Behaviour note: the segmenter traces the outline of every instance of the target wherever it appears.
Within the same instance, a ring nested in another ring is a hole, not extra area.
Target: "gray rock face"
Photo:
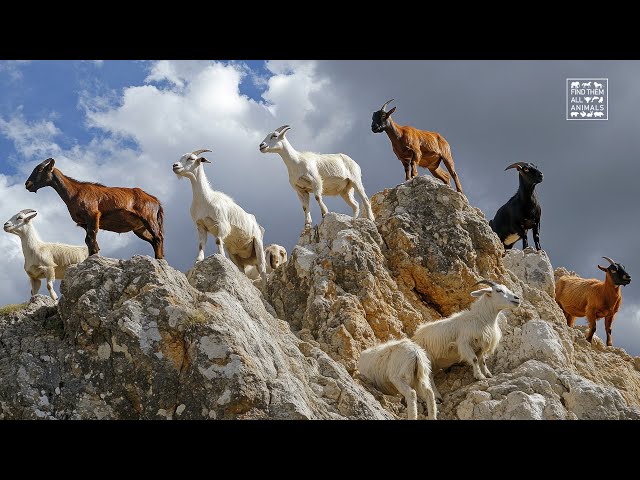
[[[273,317],[265,307],[258,290],[225,258],[215,254],[199,264],[186,276],[168,266],[166,262],[139,255],[124,261],[95,256],[70,269],[62,286],[63,296],[57,309],[43,297],[38,297],[27,309],[2,323],[0,355],[0,411],[3,418],[213,418],[390,418],[389,414],[338,365],[319,349],[296,339],[286,323]]]

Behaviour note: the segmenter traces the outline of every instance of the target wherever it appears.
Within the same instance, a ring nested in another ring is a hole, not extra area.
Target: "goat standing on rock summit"
[[[197,229],[199,240],[199,249],[196,262],[204,260],[204,253],[209,232],[216,237],[216,241],[220,255],[225,255],[225,245],[229,257],[241,272],[245,273],[245,266],[256,265],[262,279],[262,286],[266,288],[266,269],[263,242],[264,228],[259,225],[254,215],[248,213],[235,203],[232,198],[221,192],[212,189],[207,179],[202,163],[212,163],[201,155],[211,150],[201,149],[183,155],[172,167],[174,173],[179,177],[186,177],[191,181],[193,197],[190,212]]]
[[[622,298],[619,285],[627,286],[631,281],[631,277],[626,271],[623,265],[618,263],[607,257],[603,257],[611,264],[606,268],[598,265],[599,269],[605,272],[605,282],[595,279],[586,279],[571,275],[564,275],[557,279],[555,293],[556,301],[564,313],[568,326],[573,327],[576,317],[587,317],[589,328],[586,334],[587,341],[591,342],[596,329],[596,322],[598,318],[605,318],[605,328],[607,336],[607,346],[612,346],[611,330],[614,318],[620,307]]]
[[[360,166],[346,154],[321,154],[310,152],[299,152],[295,150],[284,135],[291,127],[284,125],[267,135],[259,146],[260,153],[278,153],[282,158],[288,170],[290,184],[296,192],[301,202],[305,215],[305,228],[310,227],[312,223],[309,207],[309,193],[313,193],[320,207],[323,218],[329,212],[322,199],[322,195],[335,196],[340,195],[353,210],[353,217],[359,217],[359,206],[354,197],[354,189],[364,204],[364,218],[374,220],[374,216],[362,182]]]
[[[51,186],[66,204],[72,219],[86,231],[85,242],[92,256],[100,251],[96,236],[99,229],[120,233],[133,231],[135,235],[152,245],[156,259],[163,259],[164,221],[164,213],[162,205],[158,199],[139,188],[109,187],[96,183],[78,181],[65,175],[54,166],[55,162],[54,158],[48,158],[36,167],[25,183],[26,189],[34,193],[42,187]]]
[[[543,181],[543,174],[534,164],[523,162],[517,162],[508,166],[505,170],[516,168],[519,173],[519,188],[515,195],[510,198],[508,202],[499,208],[493,219],[489,221],[489,225],[498,236],[506,249],[511,249],[516,242],[521,239],[523,249],[528,247],[527,231],[533,228],[533,238],[536,249],[541,250],[539,234],[540,228],[541,209],[534,191],[536,185]]]
[[[454,164],[449,143],[439,133],[420,130],[410,126],[399,126],[390,116],[395,112],[396,106],[387,112],[385,108],[393,99],[386,102],[381,109],[373,113],[371,128],[374,133],[386,132],[391,142],[393,151],[404,166],[405,182],[418,175],[417,166],[427,168],[432,175],[448,185],[450,180],[450,175],[439,166],[442,161],[453,178],[458,192],[463,193]]]

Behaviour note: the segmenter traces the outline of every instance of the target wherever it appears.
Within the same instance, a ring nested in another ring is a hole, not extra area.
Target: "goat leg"
[[[539,221],[534,224],[533,229],[533,237],[535,246],[537,250],[541,250],[540,240],[539,235]]]
[[[605,327],[607,338],[607,346],[613,346],[612,339],[611,335],[612,325],[614,318],[613,316],[607,316],[605,319]]]

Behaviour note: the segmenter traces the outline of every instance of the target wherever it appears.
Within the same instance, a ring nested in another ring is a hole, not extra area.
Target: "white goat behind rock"
[[[433,420],[437,419],[437,410],[431,377],[431,364],[424,350],[409,339],[393,340],[372,347],[361,352],[358,364],[359,372],[385,394],[393,394],[400,393],[405,397],[407,404],[407,413],[408,419],[413,420],[417,419],[417,397],[427,403],[428,418]]]
[[[191,181],[193,198],[190,210],[191,216],[196,226],[199,239],[199,249],[196,262],[203,260],[209,232],[216,237],[219,253],[225,256],[225,246],[229,257],[243,274],[246,266],[255,265],[262,278],[262,285],[266,288],[266,278],[265,257],[263,247],[263,239],[264,229],[258,223],[254,215],[248,213],[235,203],[232,198],[221,192],[212,189],[206,177],[202,163],[212,163],[200,155],[211,150],[201,149],[193,152],[184,154],[179,161],[173,164],[173,172],[179,177],[186,177]]]
[[[487,284],[489,287],[471,292],[472,297],[479,297],[468,309],[454,314],[447,318],[423,324],[417,328],[412,340],[423,348],[431,360],[433,369],[445,368],[456,363],[463,361],[472,366],[474,377],[478,380],[492,376],[486,365],[486,357],[494,352],[497,347],[502,336],[498,323],[498,315],[502,310],[515,308],[520,305],[520,299],[504,285],[488,280],[481,280],[477,284]],[[434,384],[433,385],[437,398],[442,398]]]
[[[264,250],[265,254],[266,270],[267,275],[271,274],[276,269],[282,264],[287,263],[287,252],[284,246],[276,244],[269,244]],[[259,273],[254,265],[250,265],[245,268],[245,273],[250,279],[255,280],[259,278]]]
[[[23,254],[25,259],[24,268],[31,283],[31,296],[36,295],[41,287],[41,278],[46,278],[48,291],[53,301],[58,299],[52,283],[57,279],[63,279],[67,267],[81,262],[87,258],[89,254],[87,246],[76,246],[59,243],[48,243],[41,240],[31,220],[38,214],[35,210],[25,209],[16,214],[4,224],[4,231],[17,235],[21,241]]]
[[[310,227],[312,223],[309,205],[309,194],[313,193],[320,207],[323,219],[328,210],[322,199],[322,195],[335,196],[340,195],[353,210],[353,217],[358,217],[360,209],[358,202],[354,199],[354,190],[358,195],[364,205],[364,218],[374,219],[370,203],[363,186],[360,166],[355,161],[345,154],[321,154],[310,152],[300,152],[294,149],[284,135],[291,127],[286,125],[280,127],[265,137],[259,148],[262,153],[278,153],[282,158],[288,170],[289,182],[298,195],[305,214],[305,228]]]

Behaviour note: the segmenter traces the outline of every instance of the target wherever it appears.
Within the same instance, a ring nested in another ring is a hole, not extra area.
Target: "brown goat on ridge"
[[[396,106],[387,112],[385,108],[393,99],[386,102],[379,111],[373,112],[371,129],[375,133],[386,132],[391,142],[393,151],[404,166],[406,181],[418,175],[417,169],[418,165],[429,170],[433,176],[449,185],[450,175],[440,167],[441,160],[453,178],[458,192],[463,193],[455,168],[450,146],[443,136],[438,133],[420,130],[410,126],[399,126],[390,116],[395,112]]]
[[[163,207],[158,199],[139,188],[109,187],[96,183],[82,182],[66,176],[54,166],[55,162],[54,158],[48,158],[35,168],[25,184],[26,189],[35,193],[40,187],[51,186],[66,204],[72,219],[86,231],[85,242],[91,255],[97,254],[100,249],[96,237],[99,229],[120,233],[133,231],[135,235],[151,244],[157,259],[163,259],[164,217]]]
[[[555,299],[565,315],[568,326],[573,326],[577,317],[587,317],[589,327],[585,337],[590,343],[596,330],[596,321],[600,318],[605,318],[605,328],[607,336],[607,346],[612,346],[611,329],[615,316],[620,307],[622,298],[619,285],[628,285],[631,281],[631,276],[625,271],[624,266],[607,257],[602,257],[611,263],[607,268],[598,265],[599,269],[605,272],[605,280],[587,279],[571,275],[564,275],[556,280]]]

